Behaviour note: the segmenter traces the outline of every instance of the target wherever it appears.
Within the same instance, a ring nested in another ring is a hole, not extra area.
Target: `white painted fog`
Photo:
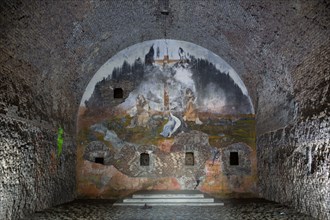
[[[157,40],[153,40],[147,41],[133,45],[119,52],[109,59],[96,73],[90,81],[81,100],[80,106],[85,106],[85,101],[89,99],[93,92],[95,85],[104,78],[106,78],[111,75],[114,68],[122,66],[125,59],[129,64],[133,64],[136,59],[141,58],[143,63],[146,54],[149,52],[151,46],[154,46],[154,60],[163,59],[164,55],[169,54],[169,59],[174,60],[180,59],[179,52],[178,53],[180,47],[182,48],[187,56],[191,55],[197,58],[205,59],[214,64],[217,69],[228,74],[239,87],[244,95],[246,95],[250,98],[247,90],[243,82],[235,70],[220,57],[212,52],[204,48],[192,43],[183,41],[166,39],[168,40],[161,39]],[[187,70],[182,68],[177,70],[183,74],[176,74],[175,79],[185,85],[185,87],[189,87],[193,88],[193,81],[191,78],[191,73]],[[128,97],[131,101],[137,97]],[[253,106],[250,99],[252,111],[254,114]],[[218,104],[210,102],[217,106],[223,103]],[[133,105],[133,103],[125,103],[128,105]],[[153,86],[147,83],[145,86]],[[155,96],[162,96],[156,93]],[[152,88],[156,90],[161,88]]]

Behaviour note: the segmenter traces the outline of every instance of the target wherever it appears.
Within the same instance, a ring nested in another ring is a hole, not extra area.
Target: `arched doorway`
[[[139,190],[170,190],[193,189],[197,186],[199,190],[213,194],[240,193],[253,193],[256,187],[256,158],[254,110],[249,96],[244,84],[236,72],[222,59],[208,50],[192,43],[174,40],[151,40],[134,45],[118,53],[104,64],[94,76],[87,87],[81,102],[78,121],[78,150],[77,171],[78,195],[86,197],[117,197]],[[145,160],[147,154],[149,163],[140,163]],[[97,158],[102,158],[102,163],[96,163]],[[231,162],[233,155],[235,155],[235,163]]]

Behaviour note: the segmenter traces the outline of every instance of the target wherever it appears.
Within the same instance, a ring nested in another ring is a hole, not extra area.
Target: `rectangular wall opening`
[[[140,166],[149,166],[150,162],[150,157],[148,153],[141,153],[140,156]]]
[[[192,152],[186,152],[185,155],[185,165],[189,166],[193,166],[194,164],[194,153]]]
[[[123,89],[121,88],[115,88],[114,91],[114,99],[122,99],[123,97]]]
[[[230,152],[230,165],[239,165],[239,157],[238,152]]]
[[[95,159],[95,163],[104,164],[104,158],[102,157],[96,157]]]

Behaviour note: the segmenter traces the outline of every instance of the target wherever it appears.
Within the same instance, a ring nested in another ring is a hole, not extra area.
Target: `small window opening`
[[[96,157],[95,159],[95,163],[104,164],[104,158],[102,157]]]
[[[239,159],[238,152],[230,152],[230,165],[239,165]]]
[[[114,99],[122,99],[123,97],[123,89],[121,88],[115,88],[114,91]]]
[[[150,161],[150,157],[148,153],[141,153],[140,158],[140,166],[149,166]]]
[[[186,152],[185,155],[185,165],[189,166],[193,166],[194,164],[194,153],[192,152]]]

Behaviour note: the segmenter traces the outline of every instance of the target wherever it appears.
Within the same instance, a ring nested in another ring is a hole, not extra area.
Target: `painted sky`
[[[197,58],[205,59],[214,64],[219,71],[228,73],[235,83],[239,86],[243,93],[249,97],[248,92],[243,82],[233,68],[228,65],[223,59],[212,52],[206,49],[195,44],[183,41],[173,40],[167,40],[161,39],[159,40],[154,40],[142,42],[129,47],[119,52],[105,63],[96,73],[90,81],[86,89],[81,101],[80,105],[84,107],[84,102],[90,98],[93,92],[96,83],[107,77],[112,74],[112,72],[115,67],[119,67],[123,64],[124,60],[131,64],[138,58],[144,59],[145,55],[148,53],[151,46],[154,46],[155,52],[154,59],[158,59],[162,59],[167,52],[170,59],[179,59],[178,48],[182,48],[185,52],[185,53],[193,56]],[[160,50],[158,58],[156,51],[158,46]]]

